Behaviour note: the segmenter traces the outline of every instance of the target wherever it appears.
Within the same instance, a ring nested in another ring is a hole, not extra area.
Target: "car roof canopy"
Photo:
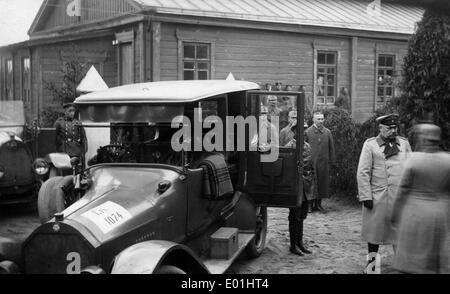
[[[103,91],[99,91],[80,96],[75,101],[76,104],[120,104],[143,103],[184,103],[197,101],[206,98],[225,94],[240,91],[260,89],[257,83],[243,81],[221,80],[197,80],[195,81],[168,81],[133,84],[111,88]]]

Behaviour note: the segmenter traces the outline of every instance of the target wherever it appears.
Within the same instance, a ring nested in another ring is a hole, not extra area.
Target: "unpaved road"
[[[340,201],[331,199],[324,201],[323,205],[329,212],[325,214],[317,213],[309,214],[304,224],[305,238],[306,244],[314,253],[300,257],[289,252],[288,213],[288,209],[276,208],[268,208],[269,219],[268,234],[266,241],[266,250],[258,259],[249,259],[243,254],[230,269],[229,273],[246,274],[331,274],[361,274],[365,263],[367,245],[361,241],[360,235],[361,227],[361,208],[350,205]],[[35,211],[18,206],[0,207],[0,236],[21,240],[25,238],[40,224]],[[382,273],[395,273],[391,266],[393,253],[391,246],[381,246],[380,251],[382,259],[381,266]]]

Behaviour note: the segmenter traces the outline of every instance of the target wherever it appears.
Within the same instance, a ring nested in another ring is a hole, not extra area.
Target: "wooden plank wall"
[[[45,83],[53,83],[58,86],[62,86],[62,76],[63,62],[71,58],[73,51],[81,62],[92,63],[100,63],[102,67],[97,69],[109,87],[117,86],[117,66],[116,47],[112,45],[113,36],[100,38],[80,40],[76,42],[62,43],[42,46],[38,47],[40,56],[39,61],[40,73],[42,76],[40,81],[37,81],[40,87],[41,95],[41,106],[55,105],[50,92],[45,88]]]
[[[357,74],[356,78],[357,84],[357,95],[355,98],[355,104],[354,119],[358,121],[364,121],[372,115],[374,110],[379,106],[375,104],[376,86],[376,60],[378,54],[386,54],[395,55],[396,64],[395,69],[400,72],[403,64],[403,59],[407,52],[407,42],[384,41],[371,39],[359,38],[358,43],[357,66]]]
[[[311,97],[313,88],[313,68],[314,64],[313,45],[320,50],[331,50],[339,53],[338,78],[338,87],[350,87],[350,56],[351,38],[340,38],[318,37],[304,34],[276,32],[271,32],[260,30],[224,28],[216,28],[201,26],[195,26],[168,24],[164,23],[162,27],[161,48],[161,80],[169,80],[178,79],[178,40],[188,40],[210,42],[214,45],[214,79],[225,79],[231,71],[237,79],[243,79],[263,84],[269,83],[273,84],[277,81],[281,81],[283,85],[292,84],[296,90],[301,84],[306,86],[307,96]]]
[[[124,0],[81,0],[82,6],[81,17],[71,17],[67,15],[66,11],[69,1],[65,0],[56,0],[54,4],[50,4],[48,14],[36,30],[38,31],[52,29],[56,27],[85,23],[99,20],[125,13],[132,13],[136,10],[131,5]]]

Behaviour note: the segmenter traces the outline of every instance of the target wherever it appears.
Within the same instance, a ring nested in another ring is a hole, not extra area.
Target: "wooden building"
[[[22,99],[27,106],[30,119],[39,109],[55,103],[45,85],[49,83],[61,83],[61,71],[65,62],[75,59],[95,67],[110,87],[135,82],[186,79],[225,79],[230,72],[238,79],[253,81],[262,84],[281,82],[284,86],[292,84],[294,91],[301,85],[305,85],[310,106],[332,106],[341,88],[346,87],[351,95],[351,113],[356,120],[362,121],[369,117],[376,108],[398,93],[397,85],[401,77],[402,60],[407,50],[407,43],[425,9],[403,1],[385,0],[281,0],[277,1],[263,0],[45,0],[29,30],[30,40],[0,48],[0,99]]]

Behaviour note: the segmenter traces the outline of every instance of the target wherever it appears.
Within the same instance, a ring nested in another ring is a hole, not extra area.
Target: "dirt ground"
[[[325,214],[316,212],[309,215],[304,224],[305,238],[306,244],[314,253],[301,257],[290,253],[289,248],[288,217],[288,209],[268,208],[268,235],[266,241],[266,249],[260,257],[255,259],[249,259],[243,254],[232,266],[229,273],[244,274],[361,274],[364,267],[366,255],[367,245],[361,241],[360,235],[361,227],[361,208],[335,199],[326,199],[322,205],[329,211]],[[18,206],[11,206],[0,208],[0,236],[19,240],[23,240],[40,224],[35,211]],[[381,246],[380,250],[381,258],[381,273],[395,273],[391,266],[393,253],[391,246]]]
[[[327,210],[326,214],[316,212],[309,214],[304,223],[304,239],[307,246],[314,252],[302,257],[289,253],[288,209],[280,208],[268,208],[268,235],[266,241],[266,249],[259,258],[251,260],[241,257],[232,267],[232,272],[246,274],[361,274],[366,263],[367,244],[361,241],[361,207],[333,199],[325,199],[322,206]],[[381,273],[397,273],[391,266],[393,254],[392,246],[380,246],[381,264]]]

